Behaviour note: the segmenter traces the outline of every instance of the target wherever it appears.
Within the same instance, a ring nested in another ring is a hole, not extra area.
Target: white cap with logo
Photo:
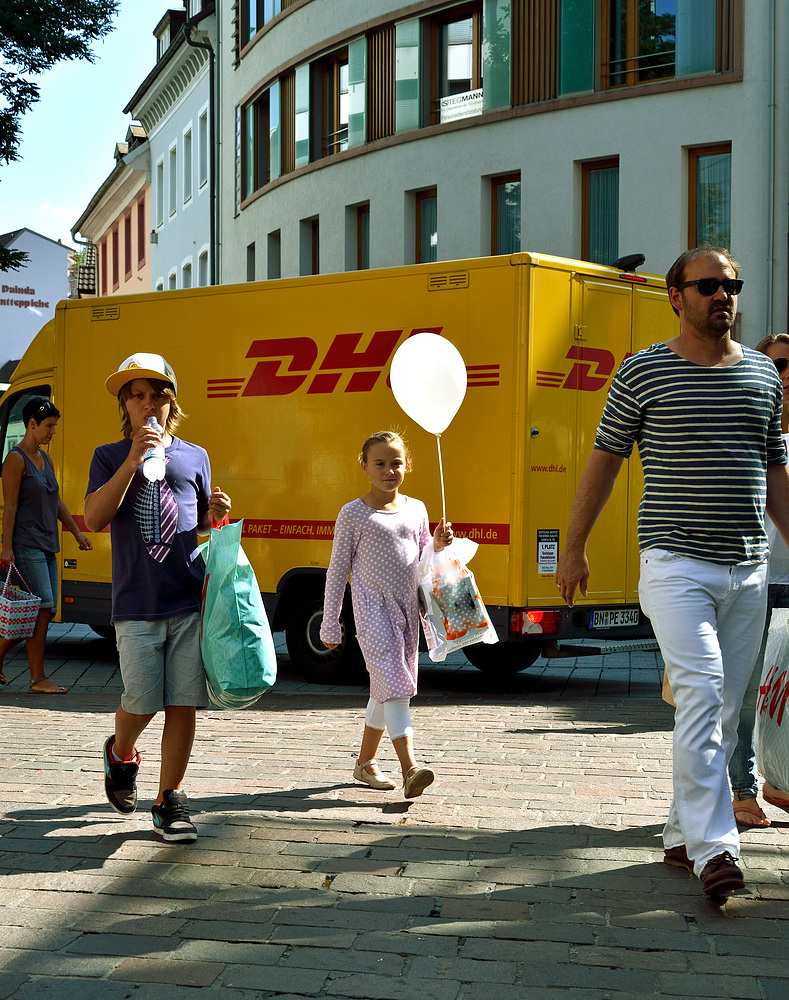
[[[165,380],[171,383],[177,396],[177,382],[173,369],[162,355],[151,353],[136,353],[124,360],[116,371],[106,379],[105,386],[112,395],[117,397],[123,385],[137,378]]]

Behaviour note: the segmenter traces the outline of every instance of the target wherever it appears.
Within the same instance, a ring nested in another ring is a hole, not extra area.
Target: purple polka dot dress
[[[431,537],[425,505],[421,501],[401,495],[402,505],[398,510],[390,512],[375,510],[358,498],[342,508],[336,522],[330,565],[327,574],[321,640],[337,644],[342,640],[339,620],[346,583],[350,572],[353,607],[358,639],[370,677],[370,696],[380,703],[392,698],[411,697],[416,694],[419,624],[417,564],[421,553]]]

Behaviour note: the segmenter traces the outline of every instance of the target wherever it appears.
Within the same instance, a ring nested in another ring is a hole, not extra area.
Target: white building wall
[[[245,280],[247,245],[256,242],[257,277],[266,276],[266,236],[273,230],[281,230],[281,276],[298,275],[300,220],[320,217],[320,271],[344,270],[348,262],[346,206],[370,201],[370,267],[397,266],[414,260],[413,191],[436,186],[438,195],[438,254],[440,261],[490,253],[490,177],[520,170],[522,249],[579,258],[581,251],[581,162],[599,158],[619,156],[619,254],[644,252],[648,271],[664,273],[688,242],[688,147],[732,142],[731,246],[747,284],[740,299],[742,338],[752,345],[767,332],[786,329],[788,171],[787,166],[787,56],[789,49],[789,8],[777,4],[774,32],[769,3],[744,5],[744,81],[616,99],[494,120],[484,115],[454,130],[434,133],[425,128],[391,138],[375,151],[343,154],[318,161],[271,184],[238,214],[227,208],[235,194],[235,147],[226,140],[222,147],[223,252],[221,282]],[[234,121],[235,106],[273,71],[328,39],[348,38],[363,28],[359,4],[348,0],[314,0],[277,21],[253,44],[238,68],[222,57],[223,121]],[[772,216],[770,205],[770,51],[776,35],[776,147]],[[376,15],[406,7],[383,1],[376,5]],[[223,37],[230,38],[231,24],[223,22]],[[768,246],[772,218],[773,247]]]

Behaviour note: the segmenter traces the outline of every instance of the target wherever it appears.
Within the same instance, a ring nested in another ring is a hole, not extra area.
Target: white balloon
[[[409,337],[397,350],[392,360],[390,372],[390,383],[396,400],[405,413],[431,434],[440,434],[448,427],[462,403],[467,385],[467,376],[465,364],[460,353],[448,339],[433,333],[423,332]]]

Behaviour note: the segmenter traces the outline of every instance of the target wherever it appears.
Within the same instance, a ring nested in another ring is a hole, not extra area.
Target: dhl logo
[[[207,379],[207,398],[225,398],[288,395],[306,386],[307,395],[333,393],[340,385],[343,392],[369,392],[375,387],[405,331],[401,330],[377,331],[363,344],[364,333],[337,334],[319,362],[320,349],[316,341],[308,337],[277,338],[253,341],[245,357],[258,360],[250,377]],[[467,365],[468,387],[499,386],[499,364]],[[441,333],[443,327],[421,327],[410,331],[409,336],[423,332]]]
[[[596,391],[606,386],[615,368],[615,357],[609,350],[596,348],[571,346],[565,357],[575,362],[569,373],[538,370],[536,374],[536,385],[548,387],[585,391]],[[628,352],[622,360],[632,356]]]

